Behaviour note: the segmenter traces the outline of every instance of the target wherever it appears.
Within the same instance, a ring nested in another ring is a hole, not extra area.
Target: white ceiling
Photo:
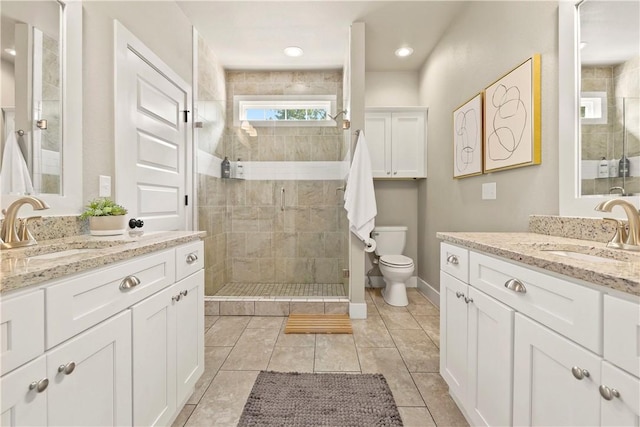
[[[202,36],[208,43],[226,69],[260,70],[297,69],[340,69],[344,65],[348,46],[350,25],[354,22],[364,22],[366,35],[365,59],[367,71],[413,71],[419,69],[455,16],[468,3],[461,1],[431,1],[427,0],[401,1],[270,1],[244,1],[240,0],[222,1],[188,1],[178,0],[177,3]],[[288,58],[283,53],[283,48],[291,45],[300,46],[304,51],[304,56],[297,58]],[[396,58],[393,52],[402,45],[410,45],[414,50],[414,54],[407,58]]]

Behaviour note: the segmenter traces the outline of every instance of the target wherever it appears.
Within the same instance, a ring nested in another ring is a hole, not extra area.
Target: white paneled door
[[[192,182],[192,156],[189,103],[191,89],[188,85],[116,20],[116,139],[115,144],[116,200],[129,209],[130,216],[143,219],[145,223],[145,230],[182,230],[192,228],[191,190]]]

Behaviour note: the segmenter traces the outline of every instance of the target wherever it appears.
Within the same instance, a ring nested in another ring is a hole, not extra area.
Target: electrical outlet
[[[485,200],[495,200],[497,197],[497,193],[496,184],[497,183],[494,182],[490,183],[486,183],[482,184],[482,199]]]
[[[99,197],[110,197],[111,195],[111,177],[109,176],[100,175],[99,178]]]

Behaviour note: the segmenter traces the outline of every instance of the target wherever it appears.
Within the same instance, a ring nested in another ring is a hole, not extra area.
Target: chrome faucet
[[[28,223],[33,220],[40,217],[31,217],[20,220],[16,217],[21,205],[30,204],[34,210],[42,210],[49,209],[47,203],[37,198],[30,196],[25,196],[13,202],[7,209],[2,211],[4,215],[4,219],[0,233],[0,248],[5,249],[35,245],[36,241],[28,230]]]
[[[618,229],[613,239],[606,245],[609,247],[619,248],[627,250],[640,251],[640,213],[633,204],[621,199],[612,199],[598,204],[595,208],[596,211],[605,212],[611,212],[614,206],[618,206],[622,207],[626,214],[628,222],[628,232],[625,233],[624,227],[618,226]]]

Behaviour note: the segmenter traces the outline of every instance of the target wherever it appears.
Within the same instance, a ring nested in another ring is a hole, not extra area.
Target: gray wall
[[[418,216],[419,220],[418,276],[434,288],[439,289],[439,242],[436,238],[437,231],[527,231],[529,214],[558,214],[558,71],[558,3],[537,1],[519,2],[470,2],[440,41],[420,71],[420,103],[429,107],[428,130],[428,179],[419,182]],[[535,53],[541,53],[542,77],[542,164],[457,180],[453,180],[452,119],[453,110]],[[481,200],[481,185],[488,182],[497,182],[497,200]]]
[[[192,26],[176,3],[164,1],[84,1],[83,6],[83,178],[83,198],[85,202],[98,195],[98,175],[112,175],[112,189],[115,188],[114,163],[114,29],[113,19],[117,19],[170,67],[187,82],[192,82]]]

